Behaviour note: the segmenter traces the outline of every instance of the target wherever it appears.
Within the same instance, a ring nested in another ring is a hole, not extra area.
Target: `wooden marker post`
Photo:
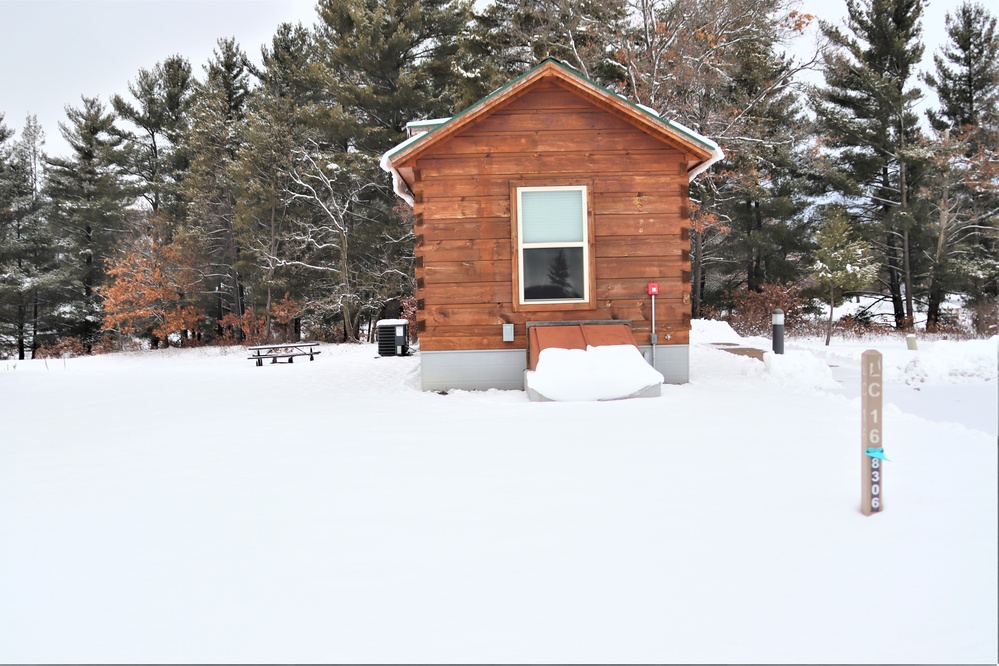
[[[868,350],[862,353],[862,445],[861,450],[862,468],[862,511],[865,516],[882,511],[884,507],[883,498],[883,399],[882,354],[875,350]],[[878,455],[871,455],[870,449],[874,449]]]

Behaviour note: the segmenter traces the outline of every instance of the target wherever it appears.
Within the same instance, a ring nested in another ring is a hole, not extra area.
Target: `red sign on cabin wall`
[[[650,282],[647,286],[647,295],[658,295],[659,291],[659,286],[657,282]]]

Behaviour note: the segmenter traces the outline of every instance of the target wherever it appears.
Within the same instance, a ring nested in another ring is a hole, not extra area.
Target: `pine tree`
[[[0,187],[11,195],[6,206],[1,204],[4,232],[0,233],[0,282],[1,325],[9,325],[16,340],[18,358],[24,359],[28,351],[34,353],[42,336],[51,331],[55,305],[66,277],[56,258],[65,245],[54,234],[48,219],[46,201],[42,191],[44,176],[44,132],[35,116],[28,116],[19,140],[13,143],[9,158],[7,178],[0,177],[9,187]]]
[[[400,141],[406,124],[413,119],[446,116],[454,113],[456,91],[451,85],[454,78],[452,62],[459,49],[458,42],[469,17],[470,3],[466,0],[320,0],[317,6],[320,20],[316,28],[317,72],[328,93],[330,107],[344,112],[332,129],[338,129],[341,134],[327,137],[333,142],[371,154],[380,154]]]
[[[16,234],[14,203],[21,189],[21,179],[17,173],[12,157],[13,149],[9,141],[15,134],[3,122],[4,116],[0,112],[0,276],[6,276],[11,263],[8,248]],[[0,284],[0,356],[5,356],[4,348],[12,341],[8,331],[8,320],[15,319],[8,315],[8,304],[6,279],[1,279]]]
[[[802,259],[809,246],[810,225],[802,214],[807,204],[807,169],[810,164],[807,127],[794,79],[797,67],[793,61],[779,52],[780,44],[790,37],[787,30],[772,19],[755,29],[760,38],[737,43],[731,47],[728,82],[721,97],[718,112],[708,119],[709,127],[717,128],[710,135],[726,145],[727,157],[724,166],[695,183],[693,190],[702,202],[708,202],[729,220],[730,231],[719,254],[723,262],[715,272],[728,278],[728,288],[744,287],[752,291],[760,291],[766,283],[792,283],[800,279],[806,268]]]
[[[240,247],[244,249],[237,267],[247,287],[247,302],[267,315],[264,336],[270,339],[275,298],[282,293],[299,296],[306,283],[295,264],[301,257],[292,255],[288,235],[294,224],[292,217],[311,217],[311,212],[288,195],[296,150],[308,143],[307,137],[316,133],[308,127],[313,116],[308,105],[309,94],[307,74],[311,44],[307,31],[285,24],[279,27],[269,47],[262,48],[263,68],[256,73],[261,84],[249,95],[243,133],[243,143],[232,168],[238,197],[234,213],[234,233]]]
[[[81,107],[66,107],[68,123],[60,123],[61,133],[73,152],[70,158],[49,159],[46,194],[52,202],[50,213],[55,228],[70,250],[60,255],[72,277],[65,303],[68,316],[68,333],[79,337],[88,351],[99,333],[101,304],[98,290],[105,283],[104,261],[111,257],[126,226],[126,207],[131,199],[123,177],[122,138],[114,128],[114,117],[97,98],[83,97]]]
[[[815,90],[811,99],[827,144],[832,168],[825,174],[834,189],[853,198],[857,211],[870,240],[880,248],[887,287],[894,309],[897,328],[909,328],[914,320],[915,261],[921,257],[926,223],[914,201],[923,171],[916,148],[921,134],[913,107],[921,93],[912,85],[923,51],[921,39],[922,0],[847,0],[848,15],[844,29],[822,22],[821,27],[831,46],[824,52],[825,87]]]
[[[785,0],[672,0],[634,3],[614,57],[628,95],[717,141],[725,149],[726,159],[691,185],[691,310],[698,317],[703,302],[728,289],[760,290],[767,282],[794,282],[805,270],[801,257],[808,245],[809,227],[804,220],[809,134],[794,76],[810,64],[784,56],[787,45],[801,34],[812,19]]]
[[[848,214],[841,208],[834,208],[826,213],[826,219],[816,235],[818,246],[815,252],[815,265],[812,272],[812,278],[817,282],[821,293],[828,294],[830,309],[825,344],[829,346],[832,332],[834,309],[845,292],[863,288],[871,284],[876,278],[878,269],[868,245],[851,234]]]
[[[971,294],[970,302],[993,307],[999,292],[999,208],[999,131],[999,37],[996,33],[996,20],[982,6],[966,2],[945,17],[949,40],[934,57],[935,73],[924,78],[936,93],[940,109],[927,112],[936,135],[927,143],[933,167],[927,180],[927,191],[933,216],[934,248],[930,255],[931,267],[929,274],[927,329],[934,329],[940,322],[941,303],[947,294],[964,290]]]
[[[954,135],[972,131],[979,132],[999,129],[999,36],[996,32],[996,19],[981,5],[964,2],[952,13],[946,14],[946,30],[950,40],[933,56],[935,72],[923,76],[926,83],[936,92],[941,109],[928,111],[928,115],[934,128],[939,131],[949,130]],[[990,142],[994,147],[996,135],[987,133],[973,141],[973,147]]]
[[[213,313],[218,320],[231,313],[237,318],[242,317],[244,310],[244,284],[238,269],[243,249],[237,240],[234,227],[234,218],[237,199],[237,184],[234,168],[243,140],[247,100],[251,75],[246,56],[233,39],[221,39],[218,43],[212,58],[206,66],[205,80],[197,85],[190,116],[190,124],[183,147],[190,162],[184,185],[183,194],[189,202],[189,224],[184,233],[192,246],[200,246],[205,253],[203,291],[214,294],[217,301],[214,307],[206,306],[205,311]]]
[[[607,57],[613,52],[617,35],[625,29],[627,12],[624,0],[585,1],[567,0],[496,0],[476,14],[472,33],[463,46],[474,56],[478,80],[485,88],[483,94],[490,92],[549,57],[556,58],[577,69],[584,76],[607,83],[621,78],[621,72]]]
[[[331,269],[314,279],[313,285],[324,284],[327,296],[317,301],[315,316],[327,324],[332,317],[342,317],[342,330],[349,339],[358,334],[360,318],[378,313],[386,300],[412,291],[412,233],[406,217],[396,212],[395,202],[383,175],[377,172],[378,156],[403,139],[405,126],[410,120],[453,115],[457,102],[468,90],[466,78],[455,69],[462,66],[460,47],[470,12],[468,0],[321,0],[318,5],[319,21],[314,34],[314,86],[325,93],[315,98],[315,106],[327,110],[316,116],[314,143],[299,150],[298,185],[290,190],[297,196],[305,193],[313,209],[312,228],[303,230],[305,240],[319,234],[330,237]],[[315,178],[317,196],[303,185]],[[334,240],[346,229],[349,242]],[[335,202],[334,209],[321,205],[322,201]],[[335,206],[347,206],[333,214]]]
[[[179,187],[187,163],[179,146],[187,126],[193,83],[190,63],[181,56],[175,55],[161,63],[157,63],[152,70],[140,69],[135,81],[127,85],[135,103],[115,94],[110,100],[118,118],[131,124],[135,129],[121,132],[125,139],[123,146],[127,171],[133,179],[138,195],[142,196],[154,213],[165,213],[159,217],[176,221],[183,215],[179,194]]]

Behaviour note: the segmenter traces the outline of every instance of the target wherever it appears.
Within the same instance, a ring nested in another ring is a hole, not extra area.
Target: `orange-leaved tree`
[[[124,334],[137,334],[150,337],[154,348],[162,341],[169,345],[169,335],[179,332],[181,346],[190,332],[197,332],[205,318],[203,311],[196,306],[184,303],[184,296],[192,291],[192,272],[183,265],[181,248],[170,245],[165,245],[147,235],[133,241],[125,250],[106,262],[109,283],[101,290],[104,301],[104,328]]]

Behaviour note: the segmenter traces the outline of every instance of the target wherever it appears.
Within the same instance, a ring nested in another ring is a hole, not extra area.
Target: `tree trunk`
[[[900,330],[904,329],[905,325],[905,315],[903,302],[901,292],[900,271],[898,265],[898,261],[897,252],[893,235],[889,232],[887,237],[885,254],[886,256],[886,266],[888,274],[888,283],[889,293],[892,301],[896,328]]]
[[[944,292],[942,283],[945,273],[944,266],[946,243],[946,237],[949,225],[949,189],[945,183],[943,190],[939,207],[940,212],[939,216],[937,245],[934,257],[934,263],[931,273],[931,283],[929,291],[926,327],[928,331],[936,331],[939,323],[940,306],[944,296]]]
[[[691,230],[691,316],[694,320],[700,317],[700,308],[702,292],[701,286],[702,260],[702,233]]]
[[[763,259],[761,251],[758,249],[760,245],[759,237],[762,232],[763,225],[762,214],[758,201],[748,202],[752,223],[751,239],[756,237],[757,241],[749,243],[751,253],[749,275],[747,281],[749,290],[758,292],[761,291],[765,281],[765,274],[762,268]]]
[[[914,325],[914,320],[912,276],[910,261],[909,236],[909,228],[903,230],[903,272],[905,292],[905,306],[906,310],[905,327],[906,330],[911,330]]]
[[[906,321],[906,330],[912,329],[914,322],[914,314],[912,288],[912,276],[910,258],[909,227],[907,205],[907,175],[906,164],[904,160],[900,160],[899,169],[901,209],[904,214],[905,226],[903,230],[903,272],[905,291]],[[900,137],[904,147],[905,134],[903,128]]]
[[[22,301],[22,303],[18,303],[17,310],[17,320],[16,324],[17,330],[17,340],[18,360],[25,360],[25,356],[26,308]]]
[[[834,319],[835,288],[836,287],[831,287],[830,292],[830,306],[829,315],[826,338],[825,341],[825,347],[830,345]]]
[[[266,295],[266,313],[265,336],[265,341],[270,341],[272,332],[272,318],[271,314],[272,292],[271,285],[268,283]]]
[[[33,293],[33,303],[32,324],[31,343],[30,347],[33,360],[34,359],[38,346],[38,332],[39,310],[39,301],[38,292],[36,289]]]

